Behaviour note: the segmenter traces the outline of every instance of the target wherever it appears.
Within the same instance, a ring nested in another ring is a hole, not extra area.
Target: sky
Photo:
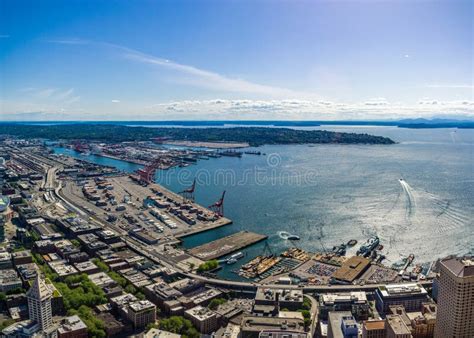
[[[423,1],[325,1],[277,0],[203,1],[55,0],[0,0],[0,121],[101,120],[384,120],[421,117],[474,119],[473,41],[474,33],[474,2],[469,0]]]

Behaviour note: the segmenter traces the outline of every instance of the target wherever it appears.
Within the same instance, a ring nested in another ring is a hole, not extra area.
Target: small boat
[[[289,240],[300,240],[300,237],[296,235],[290,235],[286,238]]]
[[[231,258],[229,259],[225,262],[229,265],[233,264],[237,262],[237,259],[233,258]]]
[[[357,244],[357,240],[353,239],[352,239],[348,241],[347,246],[351,247],[356,245]]]

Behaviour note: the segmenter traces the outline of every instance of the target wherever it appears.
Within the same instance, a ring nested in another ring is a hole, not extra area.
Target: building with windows
[[[386,335],[385,320],[371,320],[369,321],[364,321],[362,325],[362,338],[386,338]]]
[[[407,326],[403,320],[400,315],[387,315],[386,320],[387,335],[385,336],[388,338],[412,338],[411,332],[409,327]]]
[[[88,338],[88,332],[87,327],[83,321],[76,315],[67,317],[62,321],[60,326],[58,329],[58,338]]]
[[[358,325],[356,321],[350,312],[346,311],[335,311],[333,312],[329,312],[328,317],[328,327],[327,338],[358,338]]]
[[[451,257],[440,261],[440,271],[438,287],[438,296],[437,319],[435,327],[435,338],[454,337],[474,337],[474,257],[465,257],[461,258],[455,257]]]
[[[376,304],[377,310],[381,313],[386,314],[390,313],[390,306],[402,305],[407,312],[419,311],[421,308],[423,303],[429,300],[427,291],[420,285],[416,283],[411,283],[409,284],[394,284],[377,287],[375,294]]]
[[[29,319],[35,321],[39,326],[44,335],[50,337],[56,337],[55,329],[53,331],[51,297],[52,299],[53,293],[39,274],[37,274],[36,278],[31,287],[26,294],[28,301]]]
[[[147,326],[147,325],[156,321],[156,306],[148,300],[141,300],[128,304],[128,318],[133,324],[134,328],[142,328]]]
[[[328,313],[332,311],[350,311],[355,318],[359,320],[364,320],[368,319],[370,308],[365,291],[359,292],[333,293],[323,294],[319,296],[319,315],[321,319],[328,320]]]
[[[201,306],[197,306],[184,312],[184,317],[189,319],[198,330],[200,332],[204,334],[208,334],[214,332],[218,327],[218,321],[217,314],[209,309]]]

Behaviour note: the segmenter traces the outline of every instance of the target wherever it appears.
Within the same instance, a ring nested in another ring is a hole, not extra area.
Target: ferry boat
[[[232,255],[227,259],[226,263],[230,265],[231,264],[233,264],[237,262],[237,260],[245,256],[244,255],[242,252],[238,252],[238,253]]]
[[[371,250],[372,251],[379,245],[380,241],[378,237],[376,236],[371,236],[373,237],[369,238],[367,242],[361,246],[357,252],[358,255],[362,254],[363,255],[370,254]]]

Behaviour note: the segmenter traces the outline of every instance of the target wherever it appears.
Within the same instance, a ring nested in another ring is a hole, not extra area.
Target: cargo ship
[[[242,157],[242,152],[240,152],[233,150],[227,150],[219,153],[221,156],[236,157]]]

